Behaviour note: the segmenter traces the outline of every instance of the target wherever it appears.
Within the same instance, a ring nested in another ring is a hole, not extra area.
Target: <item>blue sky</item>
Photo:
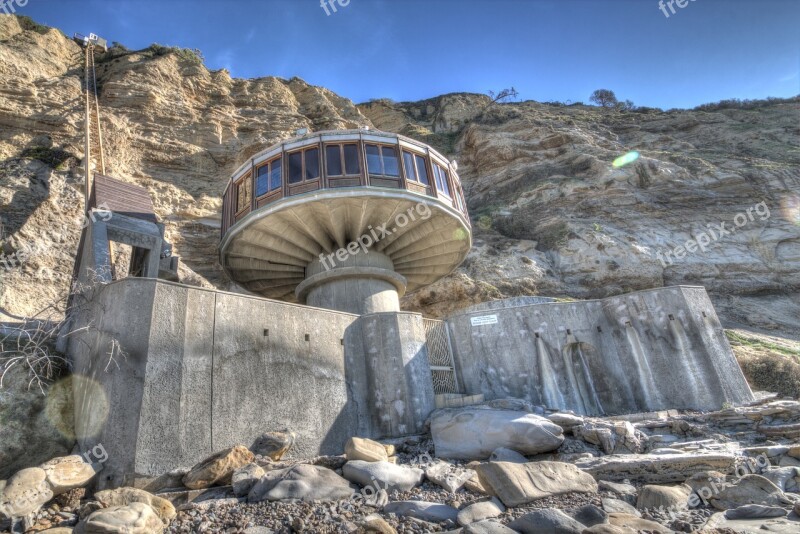
[[[727,98],[789,97],[800,93],[800,0],[679,0],[685,8],[673,3],[674,15],[666,5],[667,18],[656,0],[352,0],[326,15],[318,0],[30,0],[16,11],[71,34],[93,32],[135,50],[156,43],[202,49],[209,69],[226,68],[236,77],[297,76],[360,103],[372,98],[390,98],[398,101],[417,100],[452,92],[483,92],[515,86],[521,99],[587,101],[593,89],[608,88],[641,106],[687,107]]]

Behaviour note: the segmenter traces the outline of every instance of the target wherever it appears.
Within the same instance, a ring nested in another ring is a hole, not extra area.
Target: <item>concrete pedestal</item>
[[[299,301],[311,306],[361,315],[386,312],[396,312],[400,310],[399,297],[404,294],[407,282],[405,278],[394,271],[394,267],[389,257],[377,251],[356,249],[357,253],[338,256],[330,255],[312,262],[306,269],[306,279],[296,288],[296,295]]]

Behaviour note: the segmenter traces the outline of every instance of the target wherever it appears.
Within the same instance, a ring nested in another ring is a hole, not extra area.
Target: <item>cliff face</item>
[[[221,193],[231,172],[252,154],[304,128],[315,130],[369,126],[405,134],[433,145],[458,160],[475,226],[475,246],[464,265],[453,275],[404,299],[405,308],[439,316],[474,302],[511,295],[538,294],[587,298],[676,283],[706,285],[726,322],[787,331],[797,327],[800,314],[800,230],[797,207],[800,184],[800,111],[797,104],[777,104],[749,111],[617,113],[582,106],[557,107],[529,102],[491,106],[484,95],[455,94],[417,103],[373,102],[362,106],[298,79],[233,79],[224,71],[210,72],[190,54],[153,48],[136,52],[113,50],[98,57],[98,79],[108,174],[147,187],[184,267],[180,272],[183,282],[232,289],[217,263]],[[56,30],[26,29],[16,17],[0,16],[0,198],[4,254],[12,259],[9,268],[1,263],[0,313],[13,317],[30,316],[66,290],[82,222],[82,56],[80,47]],[[677,259],[674,248],[692,239],[703,242],[705,247]],[[632,149],[641,153],[639,160],[617,169],[610,162]],[[722,222],[730,233],[719,236]]]
[[[446,149],[450,139],[456,138],[451,153],[457,158],[476,229],[475,247],[458,274],[405,299],[407,307],[445,314],[462,303],[449,299],[455,294],[470,302],[498,296],[534,293],[581,298],[597,298],[637,289],[676,284],[705,285],[727,322],[795,332],[800,314],[800,102],[776,104],[754,110],[617,112],[582,106],[560,107],[529,102],[491,107],[480,113],[489,103],[487,97],[475,95],[448,95],[426,102],[396,104],[379,100],[359,107],[378,128],[414,133]],[[615,159],[634,150],[641,156],[628,165],[612,166]],[[464,120],[469,113],[478,120]]]

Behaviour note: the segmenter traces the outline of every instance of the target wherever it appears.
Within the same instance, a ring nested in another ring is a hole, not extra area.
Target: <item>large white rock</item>
[[[386,461],[371,462],[356,460],[347,462],[342,469],[342,473],[345,479],[365,487],[372,486],[375,491],[382,490],[389,492],[394,490],[407,491],[422,483],[424,472],[420,469],[397,465]]]
[[[331,470],[320,466],[302,464],[289,468],[267,472],[248,494],[248,502],[293,500],[314,501],[332,501],[348,499],[352,497],[354,491],[349,482]]]
[[[569,464],[557,462],[541,461],[522,464],[503,462],[491,462],[481,464],[475,467],[483,484],[490,487],[506,506],[518,506],[539,499],[571,492],[597,493],[598,485],[592,476]]]
[[[149,505],[139,502],[134,502],[126,506],[116,506],[99,510],[93,513],[83,522],[76,527],[75,532],[81,534],[158,534],[164,531],[165,527],[158,515]]]
[[[73,455],[71,456],[56,458],[44,463],[40,466],[46,473],[47,481],[56,496],[73,489],[86,486],[96,474],[95,466],[86,462],[80,455]]]
[[[39,468],[28,468],[20,471],[10,478],[0,497],[0,515],[14,518],[24,517],[37,510],[55,496],[46,479],[46,474],[44,470]]]
[[[507,410],[499,410],[476,407],[436,410],[431,417],[431,431],[437,457],[473,460],[483,460],[489,458],[493,451],[500,447],[512,449],[524,455],[530,455],[553,451],[563,443],[564,439],[562,428],[545,418],[533,414]]]

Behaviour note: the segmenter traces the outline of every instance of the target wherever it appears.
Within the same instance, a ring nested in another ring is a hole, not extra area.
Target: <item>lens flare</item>
[[[109,415],[109,404],[103,387],[93,379],[80,375],[74,374],[57,382],[50,387],[45,403],[45,415],[52,426],[63,436],[70,440],[90,438],[99,435]],[[80,428],[75,428],[73,410],[82,410],[82,424]],[[73,394],[77,394],[74,401]]]
[[[784,219],[793,224],[800,226],[800,196],[792,195],[791,196],[785,197],[781,200],[781,214]]]
[[[467,234],[465,230],[461,228],[459,228],[453,231],[453,239],[456,240],[463,240],[467,238]]]
[[[492,219],[491,217],[487,215],[482,215],[478,220],[478,226],[481,228],[485,230],[491,229],[492,225]]]
[[[612,166],[615,168],[619,168],[629,164],[635,161],[639,158],[640,154],[636,151],[631,151],[619,157],[613,161]]]

